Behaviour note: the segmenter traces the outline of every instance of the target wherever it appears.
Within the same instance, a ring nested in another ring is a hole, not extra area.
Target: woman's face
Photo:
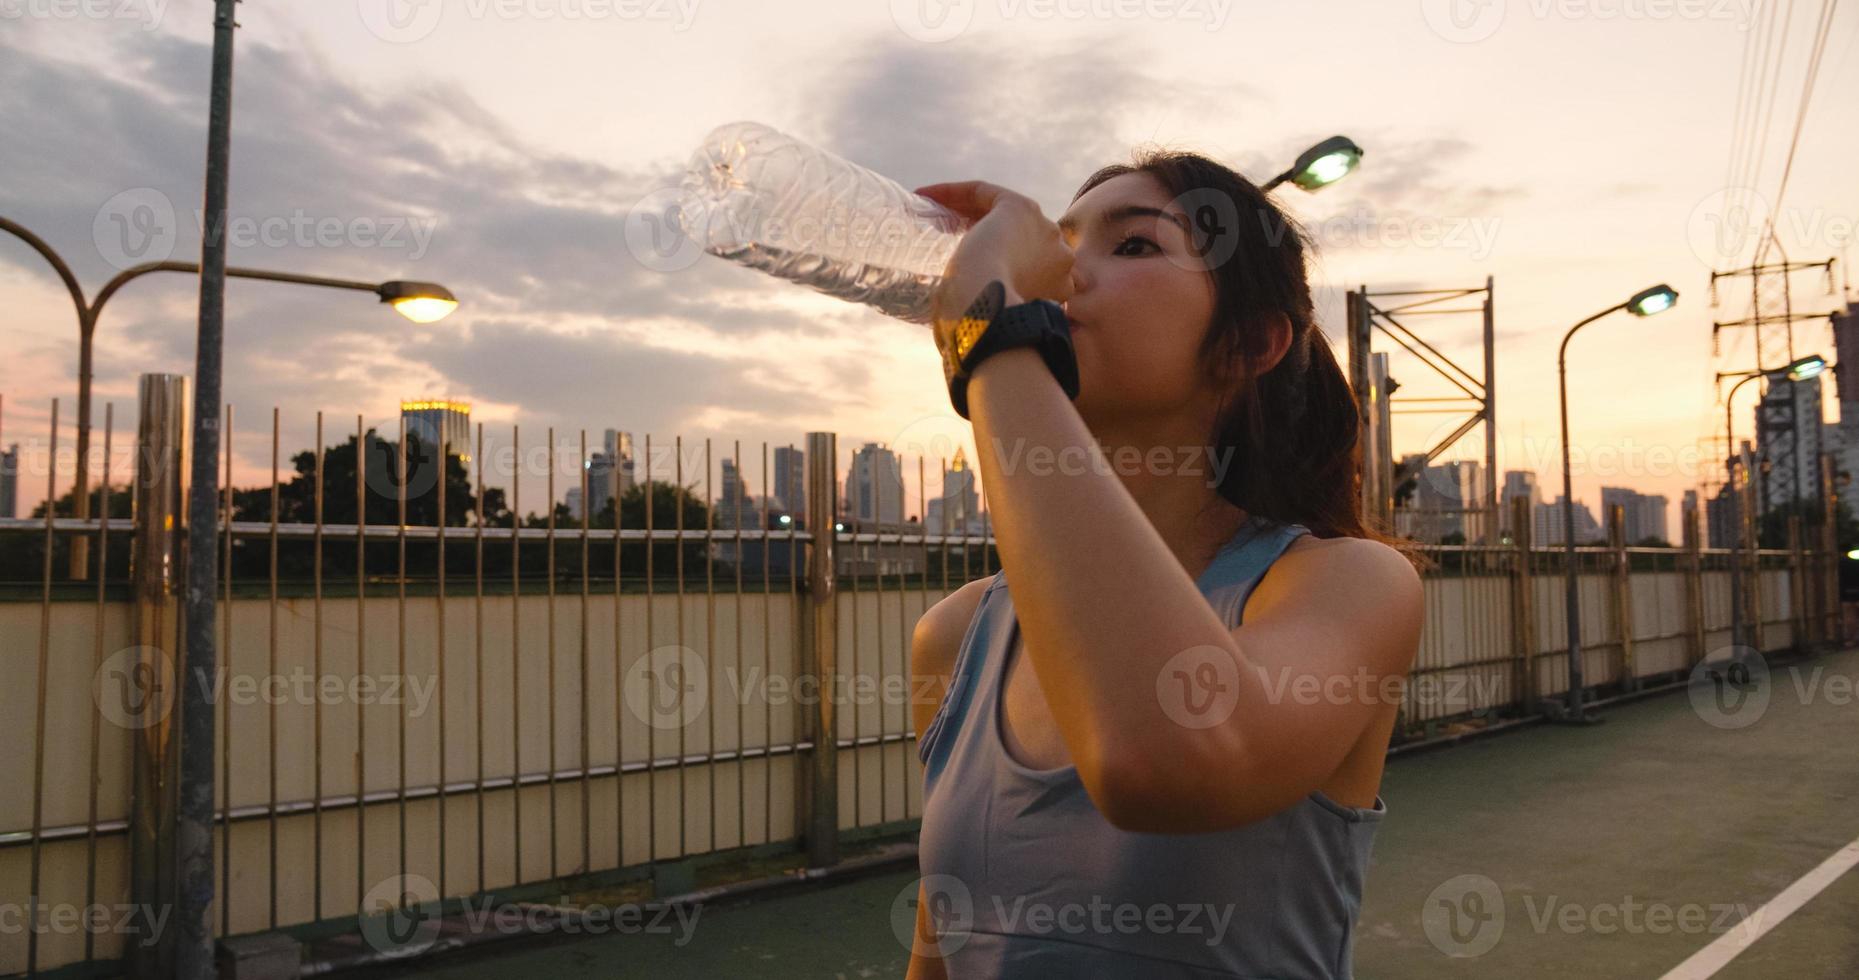
[[[1080,370],[1080,393],[1076,403],[1084,421],[1176,417],[1188,412],[1197,423],[1208,412],[1212,391],[1199,362],[1199,348],[1215,307],[1214,279],[1192,251],[1186,212],[1156,179],[1140,172],[1110,178],[1078,198],[1058,221],[1074,253],[1073,294],[1065,304]]]

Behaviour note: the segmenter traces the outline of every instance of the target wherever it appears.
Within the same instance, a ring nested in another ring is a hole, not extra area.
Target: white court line
[[[1846,845],[1751,914],[1739,924],[1662,976],[1661,980],[1705,980],[1714,976],[1733,959],[1848,871],[1859,864],[1859,839]]]

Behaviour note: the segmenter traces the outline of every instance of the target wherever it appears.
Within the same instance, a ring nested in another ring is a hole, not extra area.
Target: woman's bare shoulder
[[[911,668],[916,675],[944,676],[952,672],[962,638],[978,610],[983,594],[995,580],[992,575],[965,584],[927,609],[916,624],[912,639]]]

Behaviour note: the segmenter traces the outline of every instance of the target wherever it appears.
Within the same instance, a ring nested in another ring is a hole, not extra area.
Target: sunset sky
[[[1030,193],[1055,217],[1087,174],[1149,142],[1204,151],[1263,181],[1316,139],[1344,132],[1368,149],[1361,172],[1322,193],[1279,192],[1318,237],[1322,323],[1340,352],[1343,291],[1477,286],[1495,276],[1500,468],[1530,468],[1559,492],[1555,349],[1568,325],[1662,280],[1683,294],[1676,311],[1645,321],[1618,315],[1584,329],[1570,350],[1577,498],[1597,505],[1603,483],[1669,495],[1674,508],[1712,463],[1707,438],[1723,417],[1712,374],[1755,365],[1749,330],[1728,331],[1713,357],[1710,323],[1749,315],[1747,279],[1710,307],[1709,272],[1749,262],[1754,236],[1721,238],[1727,182],[1754,181],[1758,200],[1773,198],[1799,102],[1815,5],[1794,5],[1759,167],[1731,167],[1732,120],[1747,37],[1765,22],[1754,0],[1372,0],[1344,3],[1188,0],[915,0],[787,3],[711,0],[250,0],[240,9],[230,211],[255,232],[233,246],[231,264],[371,280],[407,278],[445,282],[464,303],[449,320],[415,327],[363,295],[235,281],[228,288],[226,396],[236,407],[237,484],[266,478],[271,408],[281,408],[284,453],[309,447],[318,409],[336,442],[357,420],[393,432],[403,396],[467,399],[495,446],[519,423],[526,446],[620,427],[660,444],[684,436],[687,483],[707,436],[719,461],[742,439],[752,491],[761,492],[760,448],[835,430],[843,454],[870,440],[911,449],[957,433],[929,332],[708,258],[682,271],[657,271],[628,251],[627,213],[671,182],[707,130],[738,118],[764,121],[911,185],[981,177]],[[211,4],[202,0],[0,0],[0,213],[39,232],[67,257],[90,292],[133,260],[198,257]],[[1797,309],[1833,309],[1855,250],[1859,9],[1837,16],[1777,224],[1790,259],[1840,259],[1834,294],[1817,272],[1794,279]],[[2,442],[26,444],[20,514],[43,496],[50,400],[61,399],[61,446],[72,441],[77,351],[72,304],[39,256],[0,237]],[[115,404],[119,452],[131,437],[138,374],[192,371],[196,282],[174,274],[141,280],[111,301],[99,326],[96,423]],[[1476,371],[1478,323],[1469,317],[1421,325],[1428,340]],[[1396,454],[1420,451],[1453,418],[1415,414],[1396,423]],[[174,217],[153,231],[162,254],[125,257],[124,236],[165,205]],[[1414,361],[1395,358],[1404,396],[1449,394]],[[1796,353],[1834,352],[1824,319],[1796,330]],[[531,471],[522,485],[525,511],[541,503],[544,475]],[[1483,455],[1476,429],[1447,458]],[[915,513],[915,455],[905,464]]]

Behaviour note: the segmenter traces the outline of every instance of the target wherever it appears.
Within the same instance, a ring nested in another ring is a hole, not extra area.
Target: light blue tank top
[[[1352,939],[1374,835],[1388,808],[1378,795],[1373,809],[1345,806],[1318,791],[1269,818],[1235,829],[1196,834],[1156,834],[1119,831],[1096,810],[1072,765],[1052,770],[1028,769],[1006,754],[998,723],[1006,657],[1018,628],[1003,572],[987,587],[960,647],[946,696],[918,745],[926,777],[919,857],[926,897],[951,978],[1247,978],[1251,980],[1346,980],[1352,976]],[[1271,563],[1307,528],[1250,517],[1196,582],[1229,627],[1238,625],[1245,600]]]

